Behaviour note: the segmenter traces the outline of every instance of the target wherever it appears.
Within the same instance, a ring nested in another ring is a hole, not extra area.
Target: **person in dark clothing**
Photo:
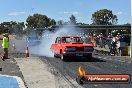
[[[117,44],[117,42],[116,41],[112,41],[110,49],[110,54],[115,56],[117,53],[117,48],[116,50]]]

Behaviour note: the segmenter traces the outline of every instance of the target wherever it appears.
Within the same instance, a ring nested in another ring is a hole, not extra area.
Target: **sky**
[[[46,15],[51,18],[56,20],[56,21],[60,20],[69,21],[69,18],[72,14],[76,16],[77,22],[81,22],[85,23],[90,24],[92,23],[91,18],[93,13],[97,11],[97,10],[104,9],[112,10],[113,12],[113,14],[117,15],[118,19],[118,24],[123,24],[130,23],[131,15],[131,0],[1,0],[0,5],[0,12],[1,10],[0,17],[0,22],[9,21],[26,22],[26,20],[29,15],[33,15],[35,13],[43,14]]]

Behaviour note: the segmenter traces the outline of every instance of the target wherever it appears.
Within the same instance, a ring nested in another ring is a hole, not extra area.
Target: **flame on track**
[[[80,77],[81,76],[85,76],[86,74],[85,70],[81,67],[83,66],[80,66],[78,69]]]

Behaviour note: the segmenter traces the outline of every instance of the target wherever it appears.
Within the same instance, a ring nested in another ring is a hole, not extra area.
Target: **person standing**
[[[103,43],[103,35],[104,34],[100,33],[99,38],[99,48],[103,48],[104,44]]]
[[[110,32],[109,34],[108,39],[108,44],[109,50],[111,47],[111,45],[113,36]]]
[[[5,36],[3,37],[2,46],[4,50],[4,55],[2,59],[4,62],[5,59],[9,59],[8,56],[8,52],[9,44],[9,40],[8,33],[6,33],[2,36]]]
[[[114,55],[118,55],[117,48],[117,40],[115,36],[112,38],[112,39],[110,51],[110,54],[116,56]]]
[[[119,55],[122,56],[123,54],[123,52],[122,52],[125,46],[126,46],[125,42],[122,41],[124,40],[122,36],[123,35],[118,35],[117,38],[117,47]]]

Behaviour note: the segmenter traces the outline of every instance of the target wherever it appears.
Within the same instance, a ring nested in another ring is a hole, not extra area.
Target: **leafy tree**
[[[55,20],[49,18],[45,15],[39,14],[34,14],[33,16],[29,16],[26,21],[28,23],[26,24],[28,28],[43,28],[48,27],[52,25],[55,25],[56,24]]]
[[[126,25],[132,25],[129,23],[125,23],[127,24],[123,24]]]
[[[24,22],[21,22],[11,21],[9,22],[3,22],[0,24],[0,28],[2,33],[8,32],[9,33],[14,33],[23,32],[21,31],[24,27],[25,29],[25,25]]]
[[[17,22],[15,21],[11,21],[10,23],[12,26],[13,27],[17,25]]]
[[[16,25],[15,24],[13,29],[14,33],[15,33],[19,35],[23,34],[24,31],[22,30],[26,27],[25,26],[24,22],[18,22]]]
[[[63,25],[64,23],[64,21],[62,20],[60,20],[56,23],[59,25]]]
[[[79,25],[90,25],[88,24],[87,24],[80,22],[76,24]]]
[[[97,11],[92,14],[92,19],[93,23],[91,24],[96,25],[112,25],[117,24],[118,18],[117,20],[117,16],[113,14],[111,10],[103,9],[101,10],[99,10]]]
[[[56,25],[56,21],[53,19],[50,20],[50,25]]]
[[[4,22],[2,23],[1,24],[1,29],[3,33],[8,32],[10,32],[12,28],[12,26],[10,22]]]
[[[71,15],[70,18],[70,23],[75,24],[76,24],[77,20],[76,22],[76,17],[73,15]]]
[[[25,28],[25,26],[24,22],[18,22],[18,24],[17,24],[20,28],[21,29]]]

